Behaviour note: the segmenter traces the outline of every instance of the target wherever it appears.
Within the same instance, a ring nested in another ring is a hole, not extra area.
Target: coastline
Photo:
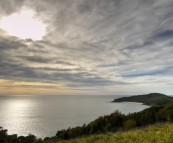
[[[123,101],[123,102],[121,102],[121,103],[141,104],[141,105],[146,105],[143,103],[142,102],[129,102],[129,101]],[[113,102],[116,103],[116,102]],[[117,102],[118,103],[118,102]],[[120,102],[119,103],[120,103]]]

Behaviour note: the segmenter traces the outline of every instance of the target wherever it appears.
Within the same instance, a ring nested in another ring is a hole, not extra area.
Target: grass
[[[157,124],[146,127],[141,128],[137,129],[134,129],[126,131],[122,131],[114,133],[108,132],[110,133],[104,134],[92,135],[90,136],[76,139],[59,141],[58,143],[173,143],[173,124],[171,123],[167,123],[161,124]]]

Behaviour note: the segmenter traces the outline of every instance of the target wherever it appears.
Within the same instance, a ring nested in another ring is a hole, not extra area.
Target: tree
[[[7,143],[7,136],[8,138],[7,131],[9,131],[5,129],[4,131],[2,127],[0,127],[0,143]]]
[[[133,119],[129,119],[123,123],[123,125],[125,129],[129,129],[136,126],[136,121]]]

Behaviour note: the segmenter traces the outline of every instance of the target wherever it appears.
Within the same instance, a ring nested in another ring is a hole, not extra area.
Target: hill
[[[157,106],[164,105],[173,101],[173,97],[168,96],[163,94],[157,93],[152,93],[144,95],[139,95],[127,97],[117,98],[119,99],[113,99],[115,100],[111,102],[138,102],[142,103],[146,105],[153,106]]]
[[[173,129],[173,124],[167,123],[164,124],[159,124],[151,125],[147,127],[138,128],[126,131],[119,131],[115,133],[110,132],[106,134],[91,135],[91,136],[75,139],[68,140],[64,140],[57,143],[143,143],[141,142],[150,143],[169,143],[173,142],[173,138],[172,136],[173,132],[172,127]]]

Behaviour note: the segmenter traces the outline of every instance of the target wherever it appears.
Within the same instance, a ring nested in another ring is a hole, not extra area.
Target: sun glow
[[[22,39],[28,39],[30,38],[34,40],[41,40],[44,35],[45,35],[46,31],[46,27],[42,22],[38,21],[33,18],[34,14],[34,12],[29,10],[23,10],[19,13],[16,13],[11,15],[7,17],[3,17],[1,20],[0,27],[6,31],[7,31],[10,36],[14,36],[18,37]]]

